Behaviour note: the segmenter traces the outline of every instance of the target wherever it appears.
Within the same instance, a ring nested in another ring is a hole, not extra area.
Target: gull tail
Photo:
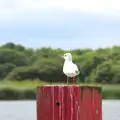
[[[81,72],[78,70],[75,71],[77,75],[78,74]]]

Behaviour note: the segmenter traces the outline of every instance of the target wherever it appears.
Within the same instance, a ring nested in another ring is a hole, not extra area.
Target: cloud
[[[88,47],[90,46],[94,48],[101,46],[104,46],[116,44],[120,44],[118,40],[119,40],[120,36],[119,37],[120,25],[120,6],[119,8],[120,2],[117,0],[63,0],[0,0],[0,17],[1,15],[0,22],[0,34],[1,32],[0,38],[0,42],[2,43],[10,41],[23,44],[30,47],[49,46],[66,48],[67,49],[77,47]],[[68,41],[70,41],[68,46],[67,43]]]
[[[32,18],[31,16],[35,17],[37,18],[37,15],[40,14],[44,13],[44,12],[49,10],[53,10],[53,11],[57,9],[59,10],[70,11],[76,11],[90,13],[97,13],[115,15],[116,13],[120,15],[120,6],[119,8],[120,1],[118,0],[0,0],[0,15],[3,21],[4,20],[17,20],[22,18],[20,17],[27,18]]]
[[[69,18],[69,20],[73,18],[70,18],[75,16],[70,15],[76,13],[90,14],[99,14],[96,16],[103,16],[112,17],[112,19],[119,19],[120,21],[120,6],[119,8],[120,1],[118,0],[0,0],[0,14],[1,18],[0,20],[1,24],[5,23],[6,25],[10,23],[14,23],[25,22],[25,21],[30,22],[34,22],[38,21],[42,22],[46,21],[50,21],[50,22],[54,20],[54,22],[57,21],[65,22],[64,21]]]
[[[88,38],[88,39],[92,37],[92,38],[101,37],[114,37],[119,35],[120,27],[120,18],[113,19],[113,17],[109,17],[107,16],[94,14],[77,12],[70,12],[60,11],[54,12],[48,11],[50,12],[46,12],[46,14],[41,13],[41,17],[39,14],[38,19],[31,20],[30,18],[29,20],[23,19],[25,20],[12,21],[10,24],[9,22],[1,23],[0,31],[1,33],[1,37],[3,37],[7,39],[11,38],[15,39],[16,38],[43,38],[41,39],[48,38],[46,39],[57,38],[65,39],[72,38]],[[7,35],[4,34],[6,33]]]
[[[16,0],[18,1],[13,0],[9,1],[10,0],[0,0],[1,6],[8,8],[9,6],[9,9],[15,10],[15,9],[19,11],[21,9],[19,8],[28,9],[38,10],[43,9],[49,9],[58,8],[68,10],[76,10],[86,12],[110,12],[107,10],[114,10],[112,11],[116,10],[114,11],[120,10],[119,3],[120,3],[119,0],[90,0],[92,1],[88,0]]]

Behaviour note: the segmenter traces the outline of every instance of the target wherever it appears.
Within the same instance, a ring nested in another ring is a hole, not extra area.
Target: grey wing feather
[[[78,74],[81,72],[78,70],[75,71],[77,75]]]
[[[79,74],[80,72],[76,64],[74,64],[75,66],[74,65],[75,69],[76,74]]]

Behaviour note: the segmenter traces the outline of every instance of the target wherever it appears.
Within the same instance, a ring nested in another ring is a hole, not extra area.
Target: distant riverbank
[[[48,84],[40,81],[25,81],[21,82],[13,81],[7,81],[5,82],[0,82],[0,100],[35,100],[36,98],[36,87],[37,85],[41,85]],[[120,85],[110,85],[106,84],[105,86],[105,84],[100,86],[102,86],[102,95],[103,99],[120,99]],[[89,85],[91,85],[90,83]]]

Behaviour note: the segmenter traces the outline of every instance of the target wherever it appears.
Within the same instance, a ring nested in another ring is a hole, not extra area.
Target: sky
[[[89,48],[95,49],[100,47],[104,48],[105,47],[110,47],[116,45],[120,45],[120,0],[0,0],[0,45],[4,44],[7,42],[13,42],[17,44],[21,44],[27,47],[35,48],[46,47],[59,48],[66,49]]]

